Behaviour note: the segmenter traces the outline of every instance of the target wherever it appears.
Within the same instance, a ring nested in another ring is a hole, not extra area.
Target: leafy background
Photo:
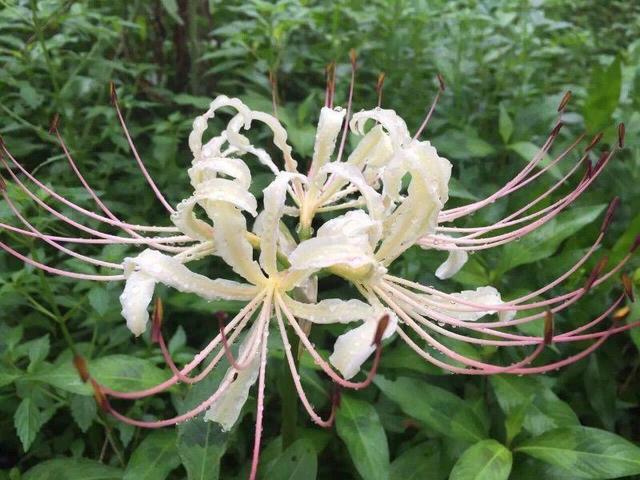
[[[582,200],[541,232],[499,250],[474,255],[460,274],[442,286],[432,274],[443,256],[419,250],[409,251],[394,268],[405,276],[453,290],[493,283],[507,298],[535,289],[554,278],[581,256],[597,234],[603,207],[615,193],[623,202],[600,254],[619,260],[640,230],[640,147],[640,5],[622,0],[477,1],[465,0],[208,1],[165,0],[116,2],[1,0],[0,5],[0,131],[13,153],[42,178],[73,200],[87,201],[47,128],[50,117],[59,112],[62,132],[85,174],[116,213],[133,223],[166,221],[136,169],[109,103],[108,82],[114,80],[132,133],[156,181],[173,203],[189,192],[185,169],[190,160],[186,143],[191,120],[216,94],[239,96],[252,105],[271,110],[270,71],[278,81],[279,112],[299,158],[309,158],[324,88],[323,69],[331,60],[338,60],[338,102],[347,92],[348,50],[355,47],[360,57],[355,109],[373,106],[377,73],[387,72],[383,104],[398,111],[412,126],[418,124],[436,89],[435,73],[440,71],[449,87],[426,135],[453,162],[452,205],[491,193],[525,163],[547,134],[564,90],[574,91],[562,143],[578,133],[604,131],[604,145],[615,142],[615,122],[627,123],[627,146]],[[630,332],[609,340],[595,355],[563,370],[539,377],[496,376],[488,379],[449,376],[417,359],[400,341],[386,346],[379,377],[369,390],[344,394],[334,430],[320,430],[299,414],[299,439],[285,449],[279,436],[280,402],[276,386],[283,373],[282,351],[274,350],[270,359],[265,435],[261,467],[262,478],[469,479],[507,479],[640,478],[640,333]],[[199,420],[161,431],[140,431],[117,423],[98,412],[89,391],[76,376],[59,324],[67,325],[76,348],[88,357],[94,376],[113,387],[134,388],[149,385],[168,376],[160,355],[147,338],[133,339],[120,316],[117,298],[120,288],[48,277],[1,253],[0,278],[0,478],[180,479],[246,478],[253,431],[254,402],[249,401],[242,420],[229,434]],[[217,331],[211,311],[237,309],[236,304],[199,304],[194,298],[164,291],[169,348],[181,363]],[[169,395],[122,407],[131,415],[151,418],[186,409],[216,387],[219,371],[200,386],[174,389]],[[559,328],[581,324],[602,310],[621,289],[615,279],[557,318]],[[4,230],[0,240],[38,258],[70,268],[87,268]],[[318,408],[329,409],[330,384],[303,359],[303,380]],[[525,203],[554,179],[550,178],[469,221],[479,225]],[[37,227],[66,232],[11,186],[9,191]],[[509,362],[503,353],[469,347],[468,356]],[[105,260],[118,261],[132,249],[108,248],[99,253]],[[580,286],[594,264],[587,264],[563,288]],[[570,355],[578,346],[561,346],[547,358]],[[627,268],[637,285],[640,280],[637,258]],[[340,292],[340,285],[322,284],[323,294]],[[314,341],[328,350],[331,338],[319,335]],[[12,217],[7,206],[0,204],[2,222]]]

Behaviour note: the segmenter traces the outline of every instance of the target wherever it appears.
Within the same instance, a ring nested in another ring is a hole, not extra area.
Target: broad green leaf
[[[599,66],[594,67],[587,90],[587,96],[584,106],[583,114],[588,131],[594,133],[598,130],[607,126],[618,104],[621,91],[622,75],[622,71],[620,59],[616,58],[606,69]]]
[[[151,387],[166,380],[168,375],[150,361],[145,359],[124,355],[113,355],[102,357],[95,360],[89,361],[89,369],[93,377],[100,383],[113,389],[127,391],[142,389]]]
[[[121,480],[123,477],[123,471],[118,468],[102,464],[102,463],[84,458],[60,458],[43,462],[30,469],[22,478],[22,480],[58,480],[62,479],[75,480]]]
[[[389,455],[387,439],[379,417],[374,407],[369,403],[344,395],[341,399],[341,403],[336,418],[336,427],[338,435],[346,445],[356,469],[362,477],[368,480],[387,480],[389,475]]]
[[[450,476],[450,480],[504,480],[508,479],[512,466],[512,456],[511,452],[498,442],[492,439],[486,439],[475,444],[466,450],[455,464]]]
[[[25,398],[20,403],[14,414],[14,425],[23,447],[24,451],[28,451],[36,436],[43,424],[43,418],[40,411],[30,398]]]
[[[185,469],[189,480],[215,480],[219,477],[220,460],[225,451],[229,433],[222,431],[220,425],[213,422],[205,421],[200,417],[179,426],[178,433],[177,447],[180,458]]]
[[[100,317],[104,316],[110,309],[113,305],[112,299],[110,294],[108,290],[102,285],[94,287],[89,291],[88,298],[89,302],[91,306]]]
[[[499,132],[502,139],[505,144],[508,144],[510,138],[513,132],[513,123],[503,103],[502,105],[501,103],[499,113]]]
[[[472,404],[465,401],[447,390],[429,384],[423,381],[406,377],[400,377],[393,381],[385,379],[382,375],[378,375],[374,380],[376,384],[388,398],[396,402],[405,413],[424,423],[428,427],[446,436],[470,442],[475,442],[486,438],[486,432],[481,420],[474,411]]]
[[[141,443],[132,454],[125,471],[123,480],[161,480],[167,477],[169,473],[180,465],[180,460],[176,446],[176,434],[175,430],[157,430],[148,435]]]
[[[548,430],[564,426],[573,426],[579,424],[578,418],[569,405],[558,398],[553,392],[534,377],[521,377],[510,375],[496,375],[491,377],[490,381],[499,404],[501,408],[507,416],[507,422],[515,422],[520,415],[524,415],[522,422],[523,428],[534,435],[538,435]],[[510,424],[511,435],[515,436],[514,428],[517,424]]]
[[[616,370],[607,359],[596,355],[590,355],[588,366],[584,374],[584,385],[588,400],[594,411],[599,417],[606,430],[614,430],[615,424],[615,417],[616,411],[613,407],[616,403],[616,393],[617,385],[614,376],[610,373]]]
[[[17,373],[13,373],[2,371],[0,371],[0,387],[2,387],[10,384],[16,379],[20,377],[21,376]],[[0,366],[1,369],[3,367],[1,366]]]
[[[501,257],[496,269],[497,274],[501,275],[518,266],[532,263],[550,256],[555,252],[563,241],[596,220],[607,205],[594,205],[596,206],[574,207],[564,212],[516,242],[508,243],[501,251]]]
[[[443,471],[441,460],[441,453],[437,445],[429,442],[425,442],[417,445],[404,452],[400,455],[391,463],[390,480],[422,480],[426,479],[435,480],[439,480],[447,478],[447,472]]]
[[[84,433],[88,430],[97,414],[97,409],[95,400],[92,397],[79,395],[72,395],[69,404],[72,416],[74,420]]]
[[[44,360],[47,356],[49,352],[50,348],[50,343],[49,336],[48,334],[29,342],[28,353],[29,358],[30,362],[28,369],[30,372],[39,363]]]
[[[558,466],[573,472],[584,478],[593,479],[609,479],[640,474],[640,448],[621,437],[607,431],[586,427],[567,427],[555,429],[521,443],[515,450],[526,454],[548,463]]]
[[[482,158],[495,154],[495,148],[490,144],[480,138],[475,130],[467,129],[466,131],[454,130],[449,130],[445,133],[433,139],[432,142],[438,150],[443,152],[446,155],[457,160],[464,160],[474,158]]]
[[[36,372],[25,377],[30,380],[44,383],[72,393],[89,396],[93,394],[91,387],[87,384],[83,383],[71,361],[72,360],[65,360],[52,365],[47,365],[36,370]]]
[[[312,480],[316,478],[317,474],[317,459],[316,452],[312,443],[306,439],[299,439],[288,447],[271,465],[269,469],[265,473],[264,478],[268,479],[289,480]]]

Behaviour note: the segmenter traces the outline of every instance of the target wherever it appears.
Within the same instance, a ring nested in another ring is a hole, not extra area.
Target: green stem
[[[288,364],[285,359],[283,366],[281,386],[282,414],[281,432],[282,440],[282,448],[285,449],[293,443],[297,437],[298,398],[293,379],[292,374],[289,370]],[[298,365],[298,358],[295,354],[298,350],[299,339],[294,332],[291,344],[292,351],[295,355],[294,360]]]

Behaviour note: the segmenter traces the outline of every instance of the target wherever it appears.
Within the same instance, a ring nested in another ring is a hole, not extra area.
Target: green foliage
[[[343,395],[336,420],[336,427],[338,435],[345,444],[358,473],[364,478],[375,480],[389,478],[389,454],[386,436],[378,415],[374,407],[369,403]]]
[[[190,161],[186,139],[194,116],[217,94],[237,96],[268,111],[271,107],[270,71],[275,80],[279,114],[302,166],[310,155],[324,90],[324,67],[338,61],[337,103],[346,98],[349,48],[359,52],[354,109],[368,108],[376,102],[375,83],[379,71],[387,72],[382,107],[397,109],[415,130],[436,90],[435,72],[443,74],[447,89],[425,135],[454,165],[448,209],[495,193],[539,150],[555,121],[557,104],[567,89],[573,92],[559,137],[543,161],[544,166],[582,132],[604,131],[601,149],[612,149],[616,141],[613,124],[625,121],[628,145],[575,205],[534,234],[494,250],[474,254],[460,273],[443,285],[432,275],[443,255],[414,249],[392,266],[405,276],[452,291],[492,284],[508,299],[537,289],[570,269],[596,238],[605,206],[613,195],[621,196],[621,206],[597,254],[553,292],[560,294],[581,287],[598,258],[608,254],[610,266],[624,257],[640,232],[640,145],[640,8],[636,2],[549,1],[339,0],[331,2],[242,0],[195,2],[180,0],[114,2],[9,0],[0,3],[0,134],[15,156],[58,192],[90,209],[95,206],[72,174],[47,124],[58,112],[62,133],[81,171],[114,213],[132,223],[167,223],[136,166],[109,101],[108,81],[114,81],[131,134],[152,176],[173,204],[190,188],[185,173]],[[321,431],[299,411],[298,440],[283,450],[280,434],[280,404],[275,380],[284,352],[270,352],[260,476],[264,478],[376,478],[385,479],[506,478],[526,480],[640,476],[638,405],[640,401],[639,329],[608,340],[597,353],[569,368],[543,376],[497,375],[487,379],[447,375],[397,340],[386,344],[375,384],[364,391],[344,393],[335,428]],[[73,365],[70,344],[87,358],[92,375],[110,387],[128,390],[150,387],[171,375],[147,334],[134,340],[122,322],[118,297],[122,288],[44,276],[1,252],[0,263],[0,478],[105,480],[127,478],[214,479],[247,477],[252,447],[255,402],[250,399],[236,427],[228,433],[198,417],[173,429],[149,431],[118,423],[97,409],[90,386],[81,381]],[[167,345],[179,365],[185,364],[217,330],[212,311],[239,311],[238,302],[205,302],[173,291],[165,296]],[[126,415],[147,420],[170,417],[210,397],[224,373],[224,367],[196,386],[177,385],[163,396],[138,402],[114,402]],[[569,171],[581,154],[565,158],[533,184],[457,225],[466,227],[489,224],[526,205]],[[616,276],[555,319],[558,330],[575,328],[602,312],[617,295]],[[3,228],[0,240],[43,262],[88,273],[100,272]],[[77,232],[35,206],[11,183],[7,191],[33,225],[62,236]],[[315,408],[328,413],[330,384],[304,356],[300,376]],[[473,359],[509,364],[522,358],[491,347],[466,347]],[[118,262],[137,250],[132,245],[90,250],[104,260]],[[548,347],[542,355],[549,359],[571,356],[585,347],[584,342]],[[584,171],[580,170],[539,205],[545,207],[558,200]],[[0,201],[0,222],[18,224],[6,203]],[[638,293],[640,265],[635,257],[627,267]],[[319,335],[313,340],[324,353],[331,350],[333,337]],[[321,284],[321,293],[343,294],[342,286]],[[204,266],[212,277],[222,273],[218,264]],[[638,320],[640,309],[636,301],[627,322]],[[257,195],[268,176],[254,176]],[[58,209],[49,195],[38,194]]]

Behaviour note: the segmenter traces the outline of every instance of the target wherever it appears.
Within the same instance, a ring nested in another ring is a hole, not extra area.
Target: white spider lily
[[[179,369],[172,361],[161,333],[161,304],[157,301],[151,332],[173,374],[171,378],[152,388],[135,392],[117,392],[92,380],[100,406],[117,418],[132,425],[155,428],[188,420],[202,413],[228,430],[237,422],[253,384],[258,383],[256,434],[250,477],[255,479],[261,435],[269,331],[276,330],[281,335],[287,362],[302,405],[315,423],[327,427],[333,422],[336,402],[327,421],[318,416],[303,390],[287,329],[292,330],[304,349],[333,382],[350,389],[369,385],[379,364],[382,340],[396,334],[420,356],[449,372],[477,375],[545,372],[579,360],[600,346],[611,334],[634,327],[636,322],[591,333],[583,332],[599,324],[625,299],[623,295],[599,317],[567,333],[555,334],[552,313],[565,309],[620,269],[640,244],[640,239],[617,265],[607,273],[601,260],[582,288],[544,300],[531,301],[557,286],[583,266],[600,245],[618,200],[612,202],[598,237],[585,256],[559,278],[535,291],[505,303],[495,288],[487,286],[452,294],[387,273],[394,261],[413,245],[449,252],[447,260],[433,273],[442,280],[454,276],[467,260],[467,253],[511,242],[545,224],[577,199],[600,174],[618,148],[602,155],[573,191],[546,207],[528,212],[567,180],[595,147],[599,136],[590,143],[576,166],[549,190],[523,208],[488,226],[457,227],[446,224],[479,210],[529,184],[571,152],[581,138],[540,171],[535,170],[556,139],[562,123],[557,124],[538,154],[506,185],[485,199],[445,210],[452,165],[427,141],[418,140],[435,107],[436,101],[413,137],[403,119],[392,110],[377,108],[350,115],[356,57],[352,58],[352,80],[347,109],[333,108],[333,87],[327,90],[327,104],[321,109],[312,160],[306,176],[299,173],[284,127],[272,115],[251,110],[239,100],[220,95],[195,122],[188,142],[194,158],[188,173],[194,193],[172,208],[149,175],[129,135],[113,89],[114,105],[134,157],[153,192],[169,214],[173,226],[133,225],[118,218],[89,186],[71,156],[54,123],[53,128],[71,168],[101,213],[78,206],[41,182],[17,162],[2,141],[0,159],[16,185],[55,218],[92,236],[66,237],[40,232],[23,217],[9,196],[4,179],[0,177],[0,192],[24,228],[2,223],[2,228],[36,239],[95,268],[117,271],[107,275],[64,270],[35,260],[0,242],[2,250],[45,272],[82,280],[126,282],[121,296],[122,314],[134,335],[142,335],[149,323],[148,309],[157,283],[210,300],[229,299],[247,303],[233,319],[220,325],[220,333],[186,365]],[[178,382],[200,382],[226,356],[230,366],[216,392],[190,411],[167,420],[143,421],[126,417],[109,406],[108,397],[136,399],[162,392]],[[535,347],[521,360],[505,367],[471,358],[451,345],[461,343],[497,347]],[[304,321],[316,325],[361,322],[338,337],[327,362],[309,339]],[[79,253],[65,245],[126,244],[146,246],[140,253],[117,264]],[[341,277],[357,288],[360,298],[315,300],[319,271]],[[20,172],[54,200],[105,226],[119,228],[124,235],[116,235],[86,226],[45,202],[19,179]],[[539,366],[531,366],[547,343],[570,343],[580,340],[596,340],[592,345],[576,355]],[[190,270],[186,264],[213,255],[220,257],[241,280],[210,278]],[[275,175],[259,202],[251,192],[252,176],[244,157],[250,155]],[[253,146],[244,132],[258,122],[272,131],[272,146],[281,158],[274,161],[267,149]],[[224,106],[237,111],[222,132],[204,144],[202,138],[210,119]],[[517,327],[540,319],[544,324],[542,335],[523,334]],[[350,381],[374,352],[374,361],[364,381]],[[313,223],[321,212],[342,212],[322,224],[314,234]],[[344,161],[347,134],[358,135],[359,142]],[[288,226],[286,215],[297,221],[297,237]],[[241,338],[238,356],[233,356],[230,346]],[[622,148],[624,128],[620,126],[618,145]],[[489,314],[498,314],[492,321],[478,321]],[[625,291],[630,296],[630,280],[624,279]],[[293,298],[296,288],[306,300]],[[88,380],[88,372],[79,367],[83,379]],[[516,318],[516,312],[536,311]]]

